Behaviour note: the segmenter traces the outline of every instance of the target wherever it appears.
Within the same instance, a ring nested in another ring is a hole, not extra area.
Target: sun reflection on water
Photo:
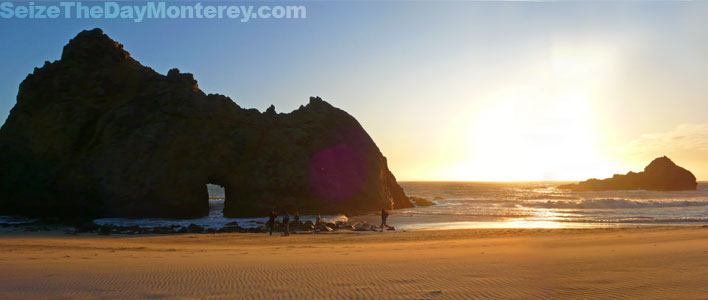
[[[433,230],[466,229],[550,229],[573,228],[594,228],[599,226],[596,224],[592,224],[572,223],[543,220],[533,220],[518,219],[514,220],[494,222],[455,222],[437,223],[415,224],[403,226],[403,230]]]

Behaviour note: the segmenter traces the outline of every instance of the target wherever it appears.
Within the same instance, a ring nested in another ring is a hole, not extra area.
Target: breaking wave
[[[579,209],[612,209],[635,208],[657,208],[680,207],[687,207],[708,206],[708,201],[683,200],[679,201],[646,201],[622,199],[616,199],[611,198],[607,199],[591,199],[572,201],[531,201],[519,205],[523,207],[536,208]]]
[[[93,220],[96,225],[112,225],[128,227],[135,226],[143,228],[150,228],[175,226],[186,227],[192,224],[198,225],[205,228],[218,229],[225,227],[227,224],[235,222],[241,227],[246,228],[254,228],[263,227],[268,219],[267,217],[255,218],[225,218],[222,211],[224,206],[224,199],[220,197],[211,197],[209,201],[210,203],[210,209],[209,216],[195,219],[174,219],[152,218],[137,219],[121,218],[106,218]],[[345,222],[349,219],[343,215],[326,215],[321,217],[324,222],[332,222],[343,221]],[[301,221],[315,221],[317,216],[308,215],[301,216]]]

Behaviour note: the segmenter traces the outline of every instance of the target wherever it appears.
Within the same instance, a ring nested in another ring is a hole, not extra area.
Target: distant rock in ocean
[[[611,178],[601,180],[595,179],[591,179],[575,184],[568,184],[559,186],[558,188],[579,191],[625,190],[634,190],[639,189],[661,191],[694,190],[697,188],[696,177],[689,171],[677,165],[667,157],[663,156],[655,159],[646,167],[643,172],[636,173],[630,172],[625,175],[616,174]]]
[[[254,109],[243,109],[226,96],[202,93],[192,75],[173,69],[164,76],[134,60],[122,45],[112,40],[99,29],[81,32],[64,47],[61,59],[34,70],[20,85],[16,103],[0,133],[0,213],[44,217],[149,217],[190,218],[206,216],[209,210],[207,182],[225,187],[225,217],[265,216],[270,210],[297,210],[302,214],[360,213],[373,210],[413,207],[387,166],[387,161],[371,138],[353,117],[319,98],[310,98],[309,104],[287,114],[276,113],[274,106],[262,113]]]

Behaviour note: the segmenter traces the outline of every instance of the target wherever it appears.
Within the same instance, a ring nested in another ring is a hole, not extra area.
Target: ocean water
[[[408,196],[424,197],[436,202],[435,206],[404,209],[391,211],[388,223],[404,230],[479,228],[558,228],[663,226],[700,225],[708,224],[708,182],[700,182],[696,191],[684,191],[666,192],[635,190],[631,191],[575,192],[556,189],[560,182],[520,182],[504,183],[482,182],[400,182]],[[94,220],[98,224],[112,224],[124,226],[136,225],[147,228],[161,226],[198,224],[205,227],[218,229],[233,221],[246,228],[263,226],[267,218],[223,218],[224,190],[216,185],[208,185],[210,197],[210,213],[207,217],[185,220],[108,218]],[[380,224],[380,217],[375,214],[351,217],[351,221]],[[19,223],[28,222],[26,218],[0,217],[0,223]],[[321,216],[329,222],[350,220],[345,215]],[[301,219],[314,221],[315,216],[302,216]]]
[[[429,207],[421,207],[394,211],[390,222],[397,223],[401,227],[411,229],[450,228],[513,228],[522,227],[539,228],[618,227],[660,225],[689,225],[708,224],[708,183],[700,182],[696,191],[680,191],[666,192],[637,190],[625,191],[574,192],[554,188],[563,183],[555,182],[522,182],[502,183],[480,182],[402,182],[401,185],[409,196],[416,196],[432,199],[437,205]]]

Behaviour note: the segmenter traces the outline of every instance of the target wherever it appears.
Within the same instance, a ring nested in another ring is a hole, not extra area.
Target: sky
[[[580,180],[642,170],[653,158],[666,155],[704,181],[708,176],[708,68],[708,2],[477,2],[453,1],[341,1],[233,2],[242,5],[305,5],[307,19],[258,19],[244,23],[234,20],[148,20],[138,23],[128,20],[84,19],[33,20],[0,18],[0,120],[5,120],[16,101],[18,85],[36,67],[60,58],[62,47],[81,30],[99,27],[112,38],[122,43],[135,59],[163,74],[173,67],[194,74],[202,91],[227,95],[242,107],[264,110],[273,103],[278,112],[290,112],[308,101],[309,96],[319,96],[356,117],[388,159],[389,167],[399,180],[473,180],[477,181]]]

